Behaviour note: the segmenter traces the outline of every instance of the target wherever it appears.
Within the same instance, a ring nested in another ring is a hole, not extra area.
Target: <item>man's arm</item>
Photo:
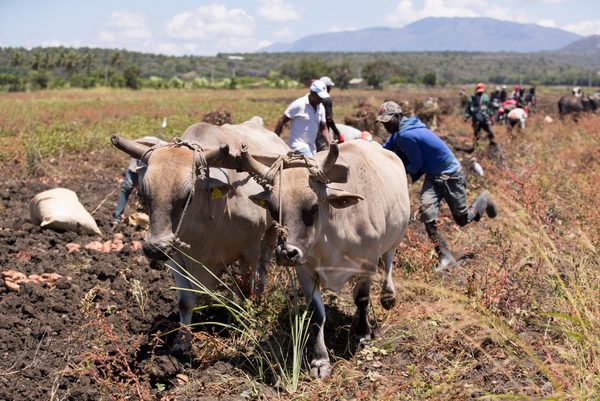
[[[333,139],[330,132],[327,127],[326,123],[321,121],[319,124],[321,132],[328,145],[332,143],[333,141]]]
[[[471,108],[472,100],[470,97],[469,100],[468,99],[467,104],[464,111],[464,115],[463,116],[465,121],[469,119],[471,116]]]
[[[332,103],[331,99],[324,99],[322,104],[323,104],[325,111],[326,122],[327,126],[333,134],[332,135],[334,139],[336,139],[340,138],[340,133],[334,121],[333,116]]]
[[[274,131],[278,136],[281,136],[281,133],[284,126],[290,119],[287,115],[284,114],[278,121]]]
[[[406,170],[410,173],[413,178],[413,181],[416,181],[422,174],[421,170],[423,162],[421,151],[419,147],[415,141],[411,139],[407,138],[401,138],[400,141],[399,146],[401,150],[409,159],[409,163],[405,165]]]

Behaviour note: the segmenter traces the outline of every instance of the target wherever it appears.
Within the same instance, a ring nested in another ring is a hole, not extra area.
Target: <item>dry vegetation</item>
[[[122,399],[127,393],[135,398],[178,399],[240,399],[242,392],[247,399],[354,400],[443,400],[480,399],[591,400],[600,398],[600,195],[600,117],[584,116],[578,123],[557,121],[555,107],[556,94],[541,88],[541,111],[533,115],[526,130],[509,139],[503,127],[495,127],[502,153],[490,155],[483,146],[471,154],[457,152],[467,170],[474,155],[485,170],[485,177],[468,176],[470,200],[482,187],[491,190],[501,208],[498,218],[460,229],[452,223],[446,208],[443,230],[462,265],[443,276],[433,272],[434,252],[419,221],[412,222],[398,254],[395,275],[399,301],[391,311],[382,310],[373,293],[372,320],[377,328],[377,337],[360,349],[352,346],[349,317],[354,311],[349,288],[340,294],[326,293],[324,298],[331,315],[327,323],[335,364],[331,378],[321,381],[304,377],[292,395],[238,368],[219,370],[222,363],[236,360],[238,348],[252,345],[236,335],[222,336],[197,332],[194,363],[170,383],[154,383],[124,356],[136,352],[137,344],[124,344],[118,335],[120,328],[110,326],[94,308],[85,308],[92,299],[81,299],[83,314],[101,335],[90,340],[97,351],[86,354],[89,363],[80,362],[81,374],[92,373],[92,382],[109,398]],[[6,94],[0,97],[0,141],[2,174],[13,179],[34,175],[41,180],[59,174],[48,160],[77,152],[110,152],[107,138],[114,131],[131,138],[154,133],[170,139],[211,111],[228,110],[236,123],[260,114],[271,129],[289,101],[304,92],[275,90],[241,91],[126,91],[104,90]],[[359,101],[376,106],[386,99],[416,101],[435,95],[453,102],[457,97],[454,91],[403,89],[396,91],[335,91],[334,95],[336,118],[339,122],[354,112]],[[438,132],[455,148],[470,143],[470,128],[456,111],[443,117]],[[271,285],[267,303],[255,312],[270,325],[262,334],[278,335],[275,328],[287,327],[273,320],[284,306],[280,285]],[[287,275],[278,268],[271,273],[271,283],[288,283]],[[412,210],[416,209],[420,184],[411,186]],[[138,293],[150,298],[156,295],[137,288]],[[554,123],[544,123],[545,114],[555,117]],[[169,121],[166,129],[160,128],[164,116]],[[110,294],[105,294],[105,302],[110,303]]]

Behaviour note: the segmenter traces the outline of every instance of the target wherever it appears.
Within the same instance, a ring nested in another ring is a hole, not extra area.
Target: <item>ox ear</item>
[[[220,169],[210,167],[210,177],[208,180],[204,180],[201,184],[201,189],[209,191],[211,199],[216,200],[221,198],[226,195],[231,188],[227,175]]]
[[[225,196],[230,191],[231,187],[228,183],[221,181],[217,179],[211,178],[208,183],[204,187],[210,194],[211,199],[216,200],[221,198]]]
[[[250,200],[259,206],[265,208],[267,208],[269,199],[270,199],[270,195],[271,195],[269,191],[264,191],[257,194],[251,195],[249,197]]]
[[[364,200],[364,197],[344,191],[328,187],[326,190],[326,201],[333,207],[339,209],[348,207],[357,204],[359,201]]]

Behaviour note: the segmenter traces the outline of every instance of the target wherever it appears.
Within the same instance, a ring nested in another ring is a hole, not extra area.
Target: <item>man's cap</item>
[[[520,86],[519,85],[515,85],[514,88],[515,90],[519,90],[520,88]]]
[[[320,80],[316,80],[311,83],[309,90],[317,94],[321,99],[329,98],[330,96],[328,93],[326,86],[324,82]]]
[[[387,122],[391,120],[395,116],[402,114],[402,110],[400,106],[396,102],[392,101],[386,101],[380,106],[379,110],[379,114],[376,120],[382,122]]]
[[[478,92],[484,92],[485,90],[485,85],[482,83],[480,82],[476,84],[475,91]]]
[[[323,82],[327,87],[331,87],[335,86],[334,83],[331,78],[327,76],[324,76],[318,79]]]

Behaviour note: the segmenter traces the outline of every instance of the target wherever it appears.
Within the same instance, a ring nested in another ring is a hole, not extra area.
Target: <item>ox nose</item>
[[[292,245],[287,244],[283,245],[277,245],[275,252],[277,264],[287,266],[292,266],[302,264],[305,262],[304,254],[301,249]]]
[[[147,258],[151,260],[162,261],[167,260],[167,253],[168,245],[162,242],[157,243],[155,242],[144,241],[142,245],[142,249],[143,253]]]

